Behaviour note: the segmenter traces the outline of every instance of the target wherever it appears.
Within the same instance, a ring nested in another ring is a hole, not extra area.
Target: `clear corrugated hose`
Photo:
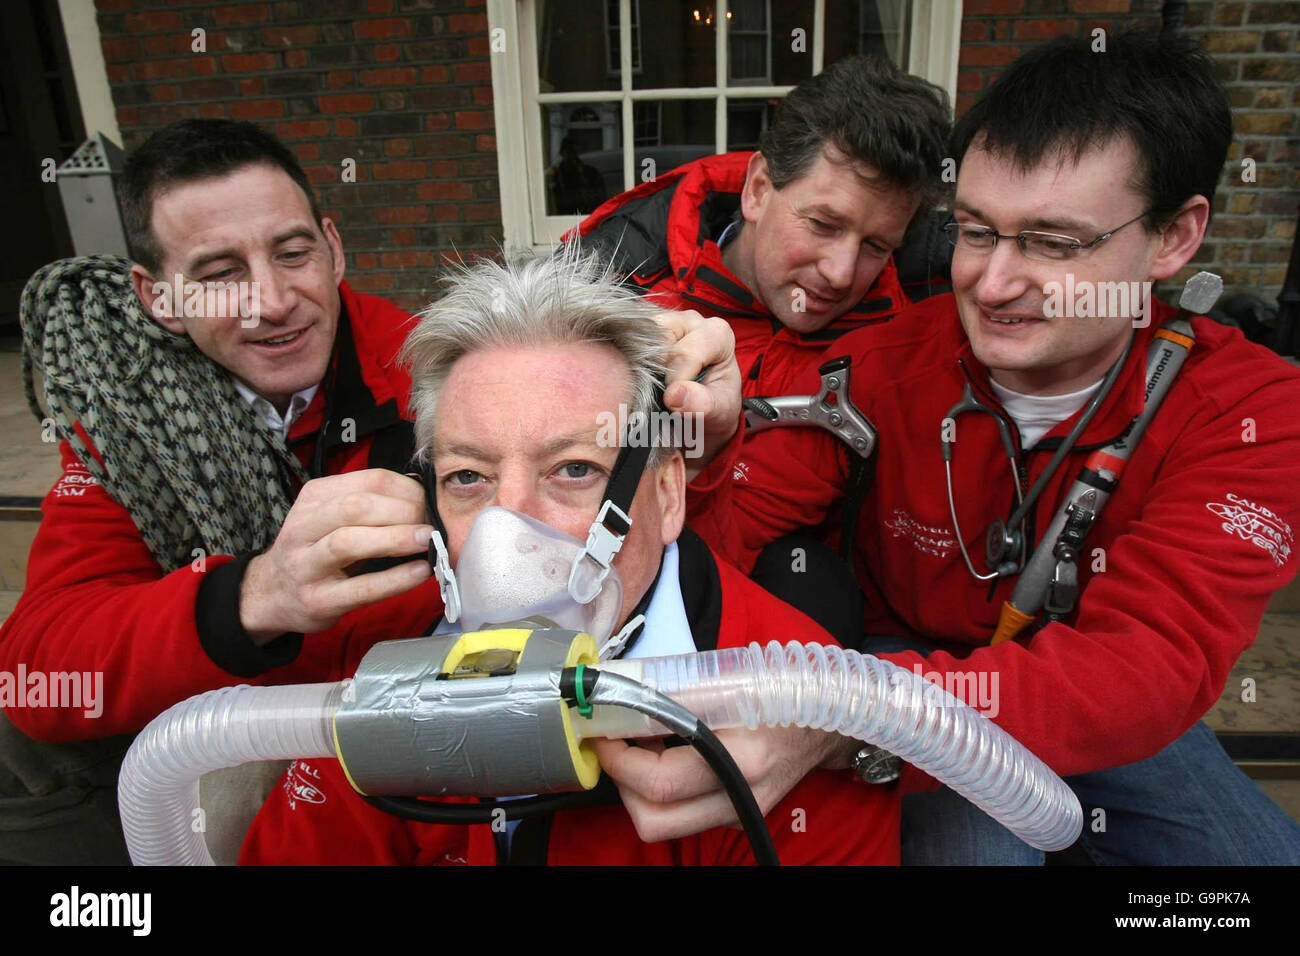
[[[330,683],[273,687],[234,686],[200,694],[165,711],[143,730],[127,753],[119,778],[119,809],[130,857],[135,865],[213,865],[204,838],[204,818],[199,802],[199,777],[206,772],[261,761],[333,756],[332,722],[344,684]]]
[[[1076,796],[1054,772],[1000,727],[940,687],[892,663],[833,646],[773,642],[764,649],[759,645],[668,657],[602,662],[599,666],[652,687],[690,709],[713,730],[730,727],[797,726],[832,731],[885,748],[960,793],[1030,845],[1047,851],[1065,849],[1080,836],[1083,812]],[[577,731],[587,737],[649,735],[663,732],[647,718],[628,710],[596,707],[592,721],[574,721]]]
[[[1075,795],[1048,767],[993,722],[921,676],[868,655],[815,644],[772,644],[650,659],[601,662],[598,667],[650,686],[688,708],[712,729],[793,725],[831,731],[881,746],[950,786],[1028,843],[1043,850],[1060,850],[1075,842],[1082,828],[1082,810]],[[119,805],[130,856],[137,865],[211,865],[202,831],[198,781],[202,773],[255,761],[335,756],[332,723],[346,682],[282,687],[232,687],[201,694],[164,712],[140,734],[126,757],[119,780]],[[574,729],[584,737],[660,736],[666,729],[632,709],[597,705],[591,720],[574,719]]]

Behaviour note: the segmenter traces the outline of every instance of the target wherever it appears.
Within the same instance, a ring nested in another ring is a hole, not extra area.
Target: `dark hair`
[[[1188,198],[1200,194],[1212,202],[1232,136],[1232,119],[1226,93],[1215,75],[1213,60],[1191,40],[1149,32],[1133,32],[1106,37],[1104,51],[1094,52],[1091,35],[1063,36],[1030,49],[1012,62],[978,101],[961,117],[954,128],[952,145],[959,162],[972,145],[1009,159],[1025,171],[1057,151],[1078,161],[1086,150],[1127,136],[1139,153],[1139,170],[1133,185],[1145,195],[1150,211],[1143,224],[1152,231],[1168,220]]]
[[[918,77],[905,73],[886,58],[861,55],[839,59],[819,74],[799,84],[780,102],[772,126],[763,134],[760,145],[773,185],[780,188],[809,171],[828,144],[852,160],[871,166],[890,185],[919,193],[923,211],[946,194],[940,175],[951,123],[947,96],[943,90]]]
[[[219,119],[188,119],[173,123],[157,131],[128,157],[117,191],[131,258],[152,273],[160,267],[163,254],[151,230],[151,218],[154,199],[160,190],[181,183],[221,176],[248,165],[267,164],[283,170],[304,192],[316,224],[321,226],[321,217],[308,179],[291,151],[275,137],[252,123]]]

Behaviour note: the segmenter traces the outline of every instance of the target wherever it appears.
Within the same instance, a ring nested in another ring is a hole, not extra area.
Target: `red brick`
[[[386,273],[374,273],[370,274],[349,274],[348,283],[351,288],[365,292],[382,292],[392,288],[393,284],[393,277]]]
[[[126,31],[133,34],[168,31],[180,29],[182,24],[181,18],[179,13],[167,11],[155,11],[157,12],[127,14],[124,20]]]
[[[467,51],[471,56],[482,57],[488,56],[490,52],[489,41],[486,34],[470,36],[466,44]]]
[[[448,78],[448,72],[446,66],[436,65],[422,67],[419,81],[423,84],[442,84],[446,82]]]
[[[330,134],[330,123],[326,120],[316,119],[297,120],[280,123],[275,126],[275,134],[282,139],[324,138]]]
[[[320,159],[320,145],[315,143],[299,143],[294,148],[296,156],[300,164],[312,162],[316,161]]]
[[[262,77],[247,77],[239,80],[239,94],[244,97],[261,95],[264,90],[264,81]]]
[[[106,62],[132,59],[138,56],[140,44],[135,37],[109,37],[102,40],[101,46]]]
[[[190,72],[194,65],[193,61],[174,59],[169,60],[137,61],[134,65],[135,74],[136,78],[141,80],[160,79],[184,76]]]
[[[98,11],[122,11],[129,10],[134,0],[95,0],[95,6]]]
[[[245,54],[228,54],[221,57],[222,68],[227,72],[240,72],[267,71],[275,69],[278,64],[276,55],[271,53],[247,53]]]
[[[197,75],[203,75],[210,76],[216,74],[218,66],[216,57],[210,56],[201,56],[194,58],[190,61],[192,65],[192,71]]]
[[[367,11],[373,14],[384,14],[391,13],[393,8],[392,0],[367,0]]]
[[[481,152],[496,152],[496,140],[494,135],[481,134],[475,137],[475,149]]]
[[[361,71],[360,76],[361,84],[366,87],[385,86],[398,86],[407,87],[415,84],[417,72],[413,67],[378,69]]]
[[[385,155],[392,157],[407,156],[411,153],[410,140],[404,139],[390,139],[385,142],[384,147]]]
[[[290,68],[299,69],[306,66],[309,58],[306,50],[289,50],[284,53],[285,61],[285,65]]]
[[[1131,13],[1131,0],[1069,0],[1069,12],[1085,14],[1092,13]]]
[[[434,220],[437,222],[452,222],[459,221],[460,217],[460,206],[455,204],[438,204],[433,207]]]
[[[205,103],[199,105],[199,113],[201,117],[210,119],[219,118],[226,118],[226,113],[224,104],[220,103]]]
[[[407,160],[374,165],[372,170],[374,178],[380,180],[405,179],[424,179],[427,175],[427,167],[425,163],[416,161]]]
[[[143,39],[143,50],[145,55],[151,57],[166,55],[171,51],[171,39],[168,35],[162,34],[147,36]]]
[[[440,131],[449,129],[451,125],[451,115],[445,112],[425,114],[425,128],[430,131]]]
[[[489,61],[483,60],[469,62],[456,64],[453,69],[455,79],[458,83],[479,82],[491,83],[491,69]]]
[[[375,222],[387,224],[427,222],[429,218],[429,206],[419,205],[421,206],[390,206],[377,208],[374,213]]]
[[[438,265],[437,257],[433,252],[410,250],[401,252],[387,252],[381,254],[381,267],[386,269],[424,266],[429,267]]]
[[[487,30],[488,22],[485,14],[452,14],[446,18],[448,33],[474,33]]]
[[[263,28],[260,32],[261,42],[267,46],[306,46],[316,42],[318,33],[316,25],[273,25]]]
[[[318,104],[322,113],[366,112],[374,108],[374,96],[370,94],[356,93],[351,93],[331,96],[319,96]]]
[[[992,15],[1017,14],[1023,12],[1024,0],[966,0],[962,8],[963,18]]]
[[[472,204],[464,207],[464,217],[466,222],[487,222],[500,220],[500,209],[498,204],[494,203],[487,204]]]
[[[459,182],[425,182],[417,185],[417,194],[421,199],[437,201],[446,200],[463,200],[473,198],[473,189],[471,183]]]
[[[372,48],[373,55],[376,62],[392,62],[397,61],[400,57],[400,47],[395,44],[377,44]]]
[[[310,183],[314,185],[321,185],[339,183],[341,174],[341,167],[332,165],[308,165],[303,169]]]
[[[485,110],[480,111],[456,111],[455,116],[456,127],[460,129],[485,129],[492,128],[494,121],[493,114]]]
[[[459,172],[458,163],[448,160],[438,160],[431,162],[430,169],[431,176],[436,179],[444,179],[453,178],[457,176]]]
[[[326,83],[327,88],[332,90],[344,88],[355,85],[356,75],[354,71],[348,70],[335,70],[327,72]]]
[[[974,45],[961,49],[959,61],[960,66],[1000,66],[1009,63],[1016,58],[1020,51],[1017,46],[1001,45],[989,46]]]
[[[356,136],[358,129],[357,122],[353,119],[347,118],[339,118],[334,121],[333,125],[334,131],[334,135],[343,137]]]
[[[389,242],[393,245],[399,247],[407,247],[416,245],[417,241],[417,234],[415,230],[411,229],[397,229],[389,232],[388,235]]]
[[[493,104],[493,92],[491,86],[478,86],[473,88],[473,100],[476,105],[489,106]]]
[[[121,107],[116,110],[116,117],[120,126],[135,126],[139,124],[138,111],[138,107]]]
[[[353,23],[354,36],[358,39],[374,39],[378,40],[411,35],[412,29],[410,20],[401,18],[363,20]]]
[[[363,270],[368,269],[373,269],[378,267],[378,255],[374,253],[359,253],[356,257],[356,267]]]
[[[965,19],[962,24],[961,35],[961,42],[976,42],[988,40],[991,24],[977,20]]]
[[[229,25],[263,23],[269,18],[269,5],[265,3],[256,4],[242,4],[235,6],[213,8],[212,13],[215,23],[222,26]]]
[[[961,71],[958,76],[956,89],[965,92],[977,91],[981,89],[983,84],[983,75],[974,71]]]
[[[1046,19],[1032,19],[1014,21],[1012,37],[1017,40],[1041,40],[1048,39],[1073,32],[1074,24],[1069,21]]]
[[[154,101],[170,102],[175,101],[178,97],[178,88],[174,86],[156,86],[152,88],[151,93]]]
[[[131,78],[130,66],[125,63],[110,63],[106,65],[107,76],[111,84],[117,84],[129,82]]]
[[[245,120],[278,118],[285,115],[285,104],[283,100],[241,100],[231,103],[231,118]]]

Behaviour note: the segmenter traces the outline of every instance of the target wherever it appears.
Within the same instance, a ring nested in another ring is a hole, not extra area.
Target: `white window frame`
[[[633,89],[631,31],[620,31],[622,71],[619,90],[539,93],[533,0],[487,0],[491,66],[504,246],[507,251],[530,249],[541,253],[549,249],[583,217],[546,215],[545,171],[550,161],[541,155],[541,104],[615,102],[622,112],[622,143],[634,144],[632,102],[683,99],[715,99],[715,144],[718,153],[725,152],[727,101],[784,96],[793,86],[727,85],[727,32],[716,31],[716,83],[715,87]],[[912,0],[908,70],[947,90],[951,103],[955,98],[963,0]],[[823,69],[825,0],[815,0],[812,45],[812,73]],[[635,148],[627,148],[623,155],[624,183],[635,183]],[[725,23],[727,0],[715,0],[715,18]],[[632,0],[619,0],[622,22],[629,20]]]

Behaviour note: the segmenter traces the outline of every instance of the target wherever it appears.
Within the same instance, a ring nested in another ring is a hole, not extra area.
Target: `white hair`
[[[443,281],[446,293],[417,315],[417,322],[397,357],[408,368],[412,382],[410,406],[414,418],[417,460],[428,461],[433,444],[435,415],[440,392],[454,364],[466,354],[495,347],[535,347],[592,342],[610,343],[629,365],[628,412],[648,415],[655,411],[669,351],[669,337],[650,317],[661,311],[632,288],[617,283],[612,269],[599,258],[583,253],[571,242],[550,256],[510,258],[503,262],[487,259],[452,265]],[[657,446],[651,453],[650,465],[661,464],[669,450]]]

